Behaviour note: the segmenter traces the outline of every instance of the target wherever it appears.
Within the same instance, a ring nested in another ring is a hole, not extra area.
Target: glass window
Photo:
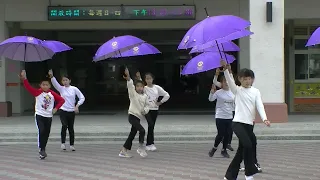
[[[309,57],[309,78],[320,78],[320,54],[310,54]]]
[[[295,39],[294,41],[295,45],[295,49],[298,50],[306,50],[309,48],[305,47],[305,46],[308,40],[309,39]]]
[[[306,54],[295,54],[295,79],[299,80],[302,79],[308,79],[308,55]]]

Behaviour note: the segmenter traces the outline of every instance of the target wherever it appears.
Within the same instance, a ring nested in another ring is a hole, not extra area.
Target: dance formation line
[[[260,91],[252,86],[254,79],[254,72],[249,69],[243,69],[239,72],[238,76],[241,86],[236,86],[230,66],[225,60],[221,60],[221,65],[223,69],[223,75],[220,75],[220,68],[216,69],[216,73],[213,80],[213,84],[209,96],[209,101],[217,101],[215,118],[218,133],[215,139],[214,146],[209,152],[209,156],[213,157],[221,141],[223,145],[221,152],[223,157],[230,158],[227,149],[234,151],[231,146],[232,132],[234,132],[239,140],[239,145],[236,153],[227,171],[224,179],[229,180],[236,179],[240,170],[245,171],[246,179],[252,180],[254,174],[262,171],[260,166],[257,161],[257,154],[256,152],[257,140],[253,130],[256,109],[258,111],[264,123],[270,127],[270,122],[267,118],[261,98]],[[40,89],[35,89],[29,84],[25,70],[23,70],[20,76],[23,81],[25,87],[35,98],[36,103],[35,108],[35,118],[38,129],[38,136],[39,158],[44,160],[47,156],[46,147],[51,128],[52,118],[55,113],[60,109],[60,118],[62,126],[61,131],[61,149],[66,151],[65,138],[66,140],[66,131],[68,128],[70,139],[70,150],[75,152],[74,141],[74,126],[75,114],[79,113],[79,107],[85,102],[85,97],[77,87],[70,85],[71,79],[66,75],[62,76],[62,87],[53,75],[52,70],[49,70],[48,74],[54,87],[58,90],[61,96],[51,90],[50,79],[45,79],[40,82]],[[131,125],[131,130],[128,137],[119,153],[119,157],[129,158],[134,157],[127,151],[131,150],[133,141],[138,131],[139,133],[139,147],[136,152],[143,157],[147,157],[147,151],[156,151],[157,149],[154,143],[154,128],[158,114],[159,106],[167,101],[171,96],[160,86],[153,84],[154,76],[150,73],[145,73],[145,78],[146,86],[142,79],[139,71],[137,72],[134,82],[130,75],[129,71],[126,67],[123,78],[127,81],[127,86],[130,103],[128,111],[128,120]],[[144,143],[145,137],[145,130],[139,121],[146,119],[148,123],[148,127],[147,144]],[[239,167],[243,159],[245,168]],[[216,86],[222,89],[216,90]],[[76,103],[76,97],[80,99]],[[221,82],[218,82],[219,75]],[[164,97],[159,101],[160,96]]]

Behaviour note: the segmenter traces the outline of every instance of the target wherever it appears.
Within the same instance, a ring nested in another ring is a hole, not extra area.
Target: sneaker
[[[209,152],[209,154],[208,152],[209,157],[213,157],[213,156],[216,151],[218,149],[213,147]]]
[[[262,173],[262,169],[260,165],[261,164],[256,163],[258,164],[255,164],[258,170],[258,173]]]
[[[230,158],[230,156],[227,151],[226,149],[221,151],[221,155],[226,158]]]
[[[153,144],[151,145],[146,146],[146,150],[149,151],[156,151],[157,149],[155,145]]]
[[[72,145],[70,145],[70,150],[72,151],[76,151],[74,146]]]
[[[39,158],[41,159],[45,159],[47,156],[46,152],[44,150],[40,150],[39,153]]]
[[[119,154],[119,157],[126,158],[132,158],[132,156],[126,151],[121,150]]]
[[[66,147],[64,143],[62,144],[61,145],[61,149],[64,151],[66,151]]]
[[[231,151],[235,151],[234,150],[230,144],[228,146],[227,144],[227,149]]]
[[[245,179],[248,180],[254,180],[253,176],[245,176]]]
[[[145,149],[142,145],[142,147],[140,147],[137,149],[137,153],[142,157],[147,157],[147,154]]]

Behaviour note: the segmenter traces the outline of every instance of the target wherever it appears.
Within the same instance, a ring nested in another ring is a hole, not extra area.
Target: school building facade
[[[148,33],[141,33],[141,37],[150,32],[147,42],[165,40],[158,44],[170,43],[175,48],[178,44],[182,34],[174,35],[178,30],[184,32],[194,24],[206,17],[204,9],[206,7],[210,16],[226,14],[236,15],[251,21],[252,24],[250,28],[255,34],[250,37],[240,39],[238,43],[241,49],[238,55],[237,68],[251,68],[256,74],[254,86],[260,89],[270,121],[286,122],[288,112],[318,112],[320,108],[320,50],[318,46],[310,48],[304,46],[311,33],[320,25],[320,15],[317,10],[320,5],[320,0],[214,0],[165,0],[159,1],[137,0],[120,0],[116,1],[94,0],[71,0],[67,1],[59,0],[46,1],[42,0],[5,0],[0,2],[0,42],[9,37],[26,33],[40,38],[60,40],[68,44],[84,42],[88,44],[95,44],[94,39],[102,38],[95,35],[105,31],[122,31],[128,33],[137,30]],[[2,58],[0,65],[0,115],[4,116],[12,104],[12,113],[21,113],[33,107],[33,99],[24,89],[16,75],[24,67],[24,63],[8,60]],[[168,14],[158,20],[146,18],[135,18],[133,14],[129,12],[127,18],[123,19],[115,17],[100,19],[109,10],[105,8],[115,9],[114,17],[121,12],[116,8],[127,8],[133,11],[146,7],[165,10],[178,9],[186,10],[186,6],[190,7],[184,17],[176,19]],[[73,15],[77,16],[79,12],[88,13],[83,19],[78,19],[62,10],[73,8]],[[57,17],[60,10],[64,12],[63,17]],[[53,10],[50,15],[48,11],[49,6],[54,6],[49,10]],[[80,29],[82,33],[75,35]],[[165,64],[164,71],[168,69]],[[172,30],[172,36],[168,32]],[[177,59],[174,63],[179,64]],[[210,91],[206,88],[205,93]],[[157,32],[151,36],[152,32]]]

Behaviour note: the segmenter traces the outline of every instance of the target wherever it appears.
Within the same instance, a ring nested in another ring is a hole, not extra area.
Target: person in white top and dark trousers
[[[209,156],[212,157],[216,151],[218,146],[222,141],[223,139],[223,147],[221,153],[222,156],[228,158],[230,157],[227,151],[228,143],[229,143],[230,133],[232,130],[232,123],[234,104],[234,96],[232,92],[230,91],[227,83],[224,77],[222,75],[221,87],[222,88],[217,91],[215,91],[215,85],[213,84],[208,98],[210,102],[217,100],[216,107],[216,116],[215,114],[216,125],[218,133],[215,139],[215,142],[213,148],[209,151]]]
[[[157,149],[155,145],[154,144],[154,129],[158,114],[159,106],[166,102],[170,97],[169,93],[162,88],[161,86],[153,84],[154,76],[150,73],[146,73],[145,76],[145,81],[147,85],[143,88],[145,93],[148,97],[149,113],[145,116],[148,123],[148,131],[146,149],[148,151],[156,151]],[[136,79],[142,80],[141,77],[140,72],[136,72]],[[159,97],[163,97],[162,98],[159,102]]]
[[[218,68],[217,67],[216,72],[213,80],[213,84],[216,86],[220,88],[222,88],[222,84],[218,81],[218,77],[220,74],[220,69]],[[231,150],[229,151],[234,151],[233,147],[231,145],[232,140],[233,136],[233,132],[231,127],[229,134],[229,138],[227,139],[229,139],[227,147],[227,149]],[[227,67],[229,71],[232,74],[230,74],[233,79],[233,77],[231,67],[229,64]],[[235,111],[234,106],[233,105],[232,114],[233,112],[233,118],[235,113],[234,111]]]
[[[132,143],[138,131],[139,131],[139,147],[137,150],[137,152],[140,156],[145,157],[147,156],[146,150],[144,145],[145,131],[144,127],[141,125],[140,120],[145,118],[144,117],[149,111],[148,104],[148,100],[147,102],[148,97],[144,92],[144,83],[140,80],[136,80],[134,83],[133,81],[130,77],[129,71],[126,67],[123,78],[126,79],[127,83],[128,95],[129,95],[130,103],[128,111],[128,120],[131,125],[131,130],[128,137],[121,150],[119,154],[119,157],[129,158],[133,157],[127,152],[132,149]]]
[[[253,151],[254,146],[256,146],[253,129],[253,124],[255,117],[256,109],[259,113],[261,118],[266,125],[270,127],[270,122],[267,118],[265,111],[264,106],[262,102],[260,91],[252,86],[252,83],[254,79],[254,74],[252,70],[248,69],[243,69],[239,72],[238,76],[241,84],[241,86],[237,86],[234,81],[231,77],[229,72],[227,68],[227,64],[225,60],[221,60],[221,64],[223,68],[224,74],[229,87],[235,96],[235,115],[233,121],[232,127],[234,132],[239,140],[239,145],[236,153],[226,172],[224,179],[229,180],[233,180],[237,179],[241,162],[244,161],[245,169],[245,176],[246,180],[254,180],[253,175],[259,172],[254,162]]]
[[[84,103],[85,99],[84,95],[82,93],[77,87],[73,86],[70,85],[71,81],[71,79],[67,76],[66,75],[62,76],[62,82],[63,86],[62,87],[53,75],[53,71],[49,70],[48,74],[54,87],[60,94],[65,100],[65,102],[60,111],[60,119],[62,124],[61,133],[61,148],[62,150],[66,150],[66,144],[65,146],[66,137],[66,133],[67,129],[69,133],[70,145],[70,149],[71,151],[75,151],[74,142],[75,137],[74,128],[75,114],[80,112],[79,111],[79,107]],[[76,96],[79,100],[76,104]]]

